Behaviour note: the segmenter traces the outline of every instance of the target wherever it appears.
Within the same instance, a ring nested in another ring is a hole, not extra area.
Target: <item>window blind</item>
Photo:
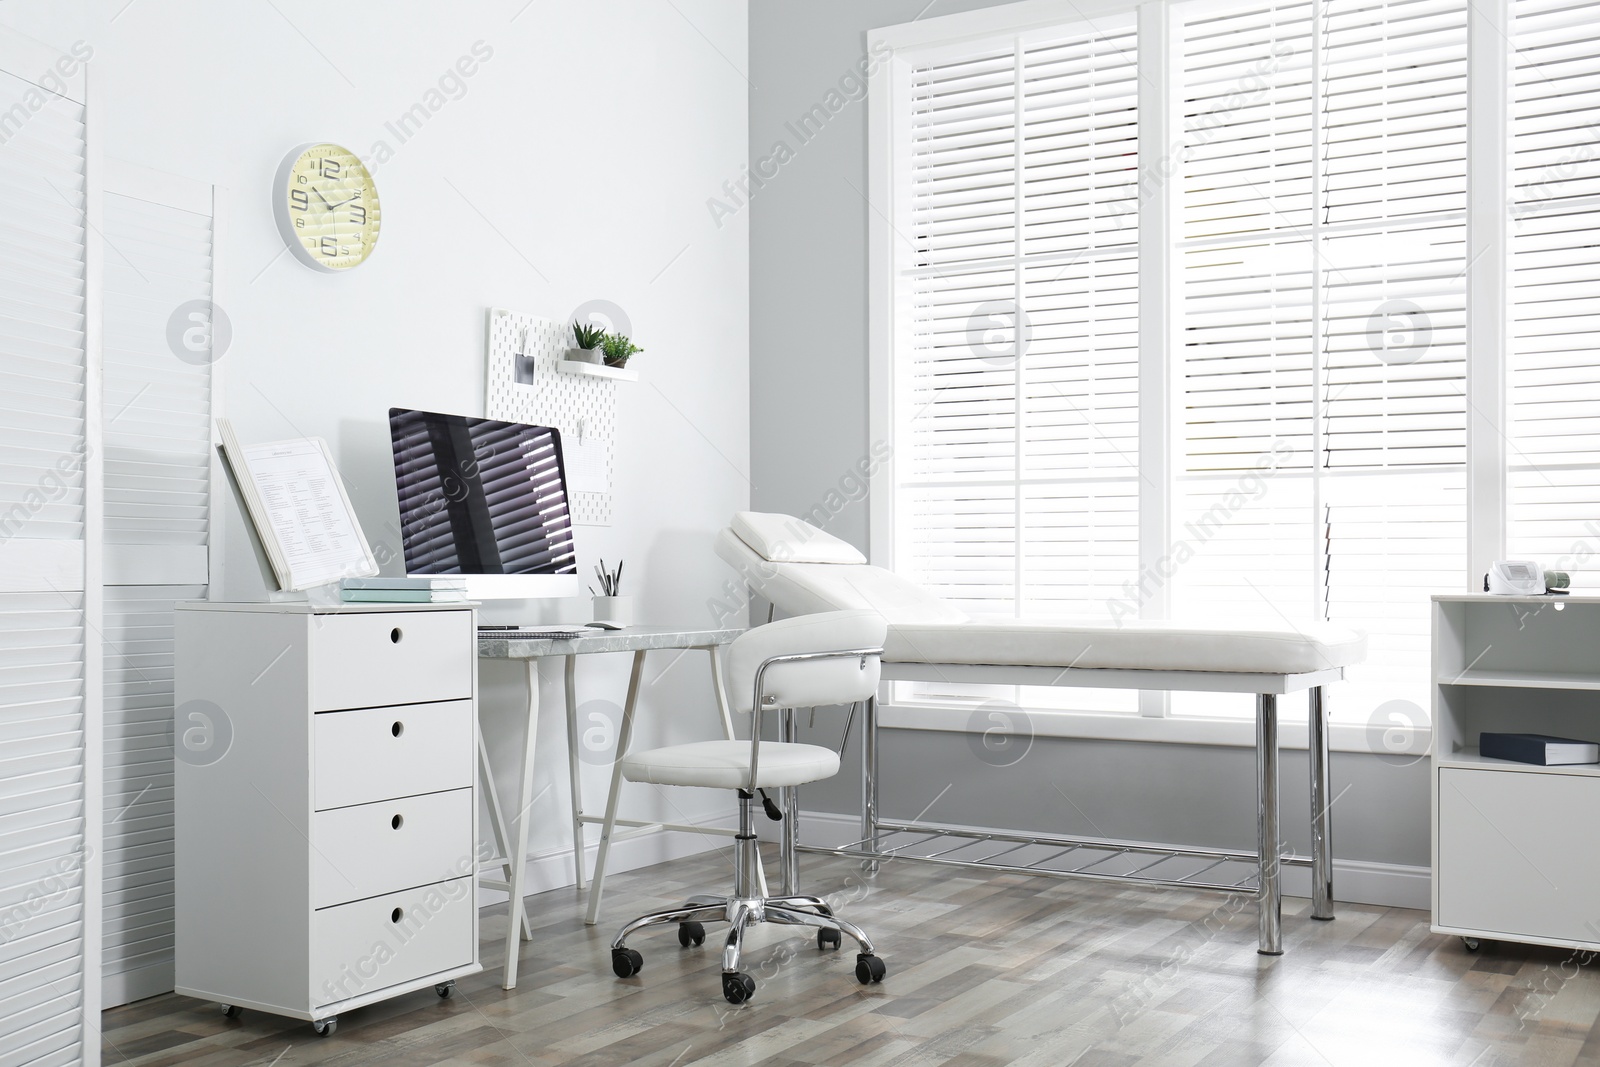
[[[102,948],[102,1003],[109,1007],[170,991],[174,983],[173,844],[173,603],[207,596],[213,367],[212,309],[213,227],[210,189],[149,172],[138,173],[139,194],[108,190],[104,198],[104,402],[106,587],[103,624],[104,728],[104,870]],[[107,178],[114,190],[133,186],[119,166]]]
[[[1099,611],[1137,572],[1138,522],[1137,37],[1129,17],[1047,34],[1005,38],[914,67],[908,93],[909,142],[900,147],[910,245],[898,267],[908,306],[895,497],[897,566],[976,616],[1022,617]],[[1031,705],[1133,711],[1137,695],[1122,691],[1034,690],[1026,698]],[[951,699],[950,687],[901,684],[899,699]],[[964,699],[1024,699],[1013,687],[961,687]]]
[[[1177,538],[1193,556],[1174,577],[1173,615],[1284,626],[1326,618],[1370,631],[1369,662],[1351,670],[1334,714],[1360,719],[1391,698],[1426,706],[1427,594],[1458,588],[1465,561],[1465,253],[1466,5],[1462,0],[1327,0],[1321,4],[1254,2],[1181,8],[1181,98],[1184,153],[1176,196],[1178,244],[1174,251],[1182,332],[1178,380],[1183,452],[1174,487]],[[1174,694],[1178,713],[1248,714],[1249,708],[1205,694]]]
[[[97,873],[87,775],[92,697],[86,689],[88,602],[85,594],[87,341],[86,274],[86,149],[83,105],[0,71],[0,201],[8,206],[0,225],[0,1016],[0,1065],[98,1063],[98,1046],[84,1017],[95,1001],[84,983],[97,919],[88,912],[96,896],[84,869]]]
[[[1510,185],[1508,407],[1507,554],[1571,572],[1574,584],[1592,587],[1600,578],[1600,310],[1594,302],[1600,287],[1600,97],[1600,4],[1578,0],[1512,0],[1512,67],[1509,94]]]
[[[1073,33],[1004,40],[911,71],[909,144],[903,146],[911,249],[901,260],[901,277],[910,302],[896,498],[899,565],[976,615],[1031,615],[1096,606],[1135,574],[1137,541],[1137,85],[1135,32],[1131,19]]]

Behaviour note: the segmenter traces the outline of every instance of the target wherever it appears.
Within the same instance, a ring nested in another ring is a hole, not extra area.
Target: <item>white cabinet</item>
[[[1474,948],[1481,938],[1600,950],[1600,765],[1544,767],[1482,757],[1477,750],[1481,732],[1529,732],[1600,741],[1600,597],[1505,597],[1471,594],[1434,597],[1433,930],[1463,937]]]
[[[476,820],[476,619],[471,607],[452,605],[193,604],[180,604],[176,616],[176,986],[182,994],[317,1022],[325,1032],[340,1012],[430,986],[446,993],[454,979],[479,970],[475,890]]]

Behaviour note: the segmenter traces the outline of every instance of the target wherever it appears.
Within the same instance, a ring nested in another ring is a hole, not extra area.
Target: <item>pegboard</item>
[[[574,524],[610,525],[612,508],[612,493],[574,490],[575,464],[579,450],[597,447],[604,453],[600,461],[606,487],[613,486],[616,381],[559,372],[555,364],[571,344],[568,325],[494,307],[489,312],[487,338],[486,416],[492,419],[555,427],[561,431],[568,472],[569,504]]]

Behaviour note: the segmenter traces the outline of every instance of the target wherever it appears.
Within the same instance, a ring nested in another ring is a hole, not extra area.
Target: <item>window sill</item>
[[[1189,717],[1152,717],[1121,713],[1098,714],[1080,711],[1026,710],[1027,723],[1020,732],[1031,736],[1254,748],[1255,728],[1254,720]],[[1332,751],[1376,754],[1409,760],[1425,758],[1432,748],[1431,727],[1402,728],[1336,721],[1331,724],[1329,742]],[[913,729],[975,734],[990,726],[982,720],[983,706],[884,704],[879,707],[880,727],[894,729]],[[1305,750],[1308,746],[1308,729],[1303,717],[1292,712],[1280,715],[1280,748]]]

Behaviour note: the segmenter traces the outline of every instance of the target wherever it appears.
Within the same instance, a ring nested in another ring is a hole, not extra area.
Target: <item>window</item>
[[[1469,156],[1468,77],[1489,78],[1493,65],[1468,68],[1468,0],[1205,0],[1137,5],[1108,0],[1094,8],[1017,4],[883,31],[896,56],[874,80],[873,189],[886,206],[874,238],[874,419],[896,456],[873,498],[875,559],[924,582],[976,615],[1226,619],[1277,626],[1322,619],[1367,629],[1372,651],[1332,702],[1334,718],[1360,726],[1392,700],[1428,706],[1428,594],[1468,589],[1487,560],[1512,554],[1600,580],[1600,313],[1588,307],[1600,279],[1600,99],[1600,2],[1501,0],[1512,43],[1487,31],[1472,46],[1506,50],[1507,113],[1490,116],[1499,87],[1481,84],[1470,137],[1504,121],[1509,153]],[[1007,697],[1034,707],[1208,718],[1250,715],[1247,702],[1199,693],[1140,703],[1127,694],[969,691],[904,684],[895,698],[957,702]],[[1469,340],[1468,289],[1483,271],[1505,277],[1505,340],[1491,329]],[[1510,208],[1468,195],[1469,157],[1484,189],[1509,154]],[[1504,380],[1507,412],[1473,410],[1471,381]],[[1506,534],[1498,535],[1501,497],[1467,493],[1487,461],[1503,482]]]
[[[1426,707],[1431,593],[1459,589],[1466,559],[1465,456],[1466,3],[1462,0],[1326,0],[1322,3],[1197,5],[1177,9],[1184,162],[1179,172],[1173,259],[1181,334],[1174,370],[1183,443],[1172,486],[1178,536],[1194,554],[1176,570],[1172,606],[1176,618],[1222,617],[1280,627],[1315,618],[1361,627],[1370,633],[1369,660],[1350,671],[1333,710],[1364,718],[1389,699]],[[1247,710],[1224,695],[1181,693],[1172,697],[1175,714]]]
[[[998,41],[950,60],[934,57],[910,71],[906,174],[910,242],[901,276],[910,328],[896,436],[903,444],[896,504],[905,570],[975,615],[1052,614],[1112,596],[1136,573],[1138,544],[1137,55],[1132,16],[1092,29]],[[1074,706],[1132,707],[1133,692],[1064,690],[1032,696]]]
[[[1571,572],[1574,584],[1593,588],[1600,580],[1600,308],[1594,299],[1600,291],[1600,145],[1594,134],[1600,127],[1600,4],[1518,0],[1513,4],[1509,136],[1510,141],[1509,340],[1508,554]]]

